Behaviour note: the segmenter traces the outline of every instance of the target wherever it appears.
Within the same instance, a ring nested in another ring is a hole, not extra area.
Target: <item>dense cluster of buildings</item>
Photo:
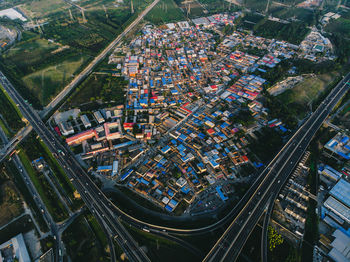
[[[286,132],[287,130],[278,119],[268,120],[268,111],[259,100],[266,81],[258,75],[274,67],[284,59],[292,57],[299,52],[299,47],[286,42],[268,39],[237,31],[225,37],[222,42],[216,43],[217,33],[224,25],[233,24],[240,13],[229,14],[221,14],[195,19],[191,22],[185,21],[158,26],[146,25],[136,37],[126,47],[120,47],[110,60],[115,62],[120,73],[128,80],[125,105],[88,112],[65,113],[55,118],[57,123],[56,132],[66,137],[66,142],[94,172],[109,176],[126,185],[132,190],[172,213],[182,201],[190,205],[195,197],[207,187],[223,181],[239,179],[241,166],[250,165],[255,169],[262,165],[249,160],[249,139],[246,135],[266,126]],[[215,191],[216,197],[225,203],[229,191],[224,187]],[[248,115],[251,121],[245,123],[244,116]],[[125,56],[121,57],[121,51]]]

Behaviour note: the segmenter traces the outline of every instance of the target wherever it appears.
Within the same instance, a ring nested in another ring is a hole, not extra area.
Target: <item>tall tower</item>
[[[108,15],[105,5],[103,5],[103,8],[105,12],[106,17],[108,20]]]
[[[131,0],[131,13],[133,14],[134,13],[133,0]]]
[[[82,18],[82,22],[84,23],[88,22],[87,21],[85,17],[85,13],[83,8],[81,8]]]
[[[342,1],[340,0],[339,0],[337,6],[336,5],[336,10],[338,10],[340,6]]]
[[[268,0],[265,11],[265,14],[267,14],[269,9],[270,0]]]
[[[72,9],[69,9],[69,13],[71,21],[75,20],[73,18],[73,16],[71,10]]]

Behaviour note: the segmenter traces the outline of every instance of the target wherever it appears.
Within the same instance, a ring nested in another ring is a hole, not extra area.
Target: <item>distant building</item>
[[[19,262],[31,262],[27,249],[25,244],[24,239],[22,234],[19,234],[8,241],[0,245],[0,261],[14,261],[14,258],[17,258]],[[6,249],[6,252],[3,251]],[[11,251],[11,255],[10,253],[9,251]]]

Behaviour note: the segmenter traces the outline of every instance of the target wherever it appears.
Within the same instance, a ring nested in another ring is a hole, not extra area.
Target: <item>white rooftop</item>
[[[21,14],[21,13],[16,10],[12,8],[8,9],[2,10],[0,12],[0,17],[7,17],[12,20],[19,19],[24,22],[28,20]]]

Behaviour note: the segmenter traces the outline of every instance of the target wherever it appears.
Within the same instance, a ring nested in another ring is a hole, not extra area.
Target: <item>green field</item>
[[[60,44],[51,42],[45,39],[41,39],[37,34],[26,34],[25,40],[17,44],[2,55],[2,59],[0,63],[2,68],[9,79],[19,90],[23,96],[27,99],[36,107],[47,104],[52,96],[58,93],[73,76],[87,61],[87,57],[80,54],[70,48],[62,50]]]
[[[74,222],[63,232],[62,239],[64,242],[67,249],[67,252],[73,262],[88,261],[108,261],[108,254],[106,250],[107,244],[107,240],[101,228],[95,219],[91,214],[83,214],[76,218]]]
[[[36,188],[39,194],[45,205],[55,221],[58,222],[62,221],[68,218],[68,213],[61,202],[51,186],[43,175],[43,174],[37,172],[31,164],[31,160],[24,150],[21,150],[19,154],[20,159],[29,175],[31,180]]]
[[[53,56],[51,52],[59,48],[59,44],[52,43],[45,39],[40,39],[37,34],[33,34],[28,40],[17,43],[14,47],[10,49],[2,55],[5,64],[9,66],[17,66],[24,76],[25,75],[31,73],[41,68],[42,66],[41,61],[44,61],[48,59],[52,59]]]
[[[46,17],[50,14],[56,12],[64,10],[66,10],[71,7],[69,4],[61,0],[32,0],[28,1],[24,1],[26,2],[22,5],[20,7],[24,14],[32,18],[41,18]]]
[[[184,14],[174,1],[175,0],[162,0],[146,15],[145,19],[155,24],[160,24],[170,22],[186,20]]]
[[[112,106],[124,103],[124,99],[125,89],[127,83],[120,77],[113,77],[108,74],[96,74],[88,77],[79,87],[76,91],[67,101],[64,108],[70,108],[79,107],[83,104],[82,109],[84,111],[92,110],[96,108],[101,107],[101,103],[97,101],[103,101],[103,103],[108,106]]]
[[[72,17],[66,8],[64,1],[58,0],[40,0],[27,2],[22,8],[32,15],[44,14],[46,23],[39,29],[35,29],[31,32],[23,32],[23,39],[1,56],[0,63],[0,68],[19,91],[34,107],[39,109],[47,104],[81,69],[99,53],[129,24],[135,19],[138,15],[152,0],[133,0],[134,8],[134,14],[131,13],[130,0],[125,0],[123,4],[117,4],[110,0],[91,1],[87,0],[82,2],[87,8],[85,12],[85,22],[82,18],[81,12],[78,8],[70,6]]]
[[[310,30],[306,26],[305,22],[292,22],[287,24],[269,20],[263,16],[252,14],[248,14],[240,20],[238,27],[242,27],[244,29],[252,30],[255,35],[261,36],[267,38],[274,38],[280,40],[284,40],[294,44],[299,44],[303,40]]]
[[[11,181],[6,181],[8,182],[0,183],[0,211],[1,209],[0,218],[0,226],[2,226],[13,219],[18,216],[24,211],[22,203],[23,199],[22,199],[14,185]],[[0,176],[5,173],[0,174]]]
[[[4,131],[8,137],[10,137],[23,127],[25,126],[24,122],[22,120],[22,116],[20,112],[14,103],[3,89],[1,85],[0,88],[0,123],[1,127]]]
[[[210,14],[214,14],[223,12],[227,12],[228,10],[235,11],[237,8],[238,7],[232,4],[231,3],[231,7],[228,1],[224,0],[198,0],[198,2],[202,4],[204,7],[209,13]],[[181,0],[176,0],[179,1],[183,1]]]
[[[28,139],[23,142],[23,146],[27,155],[30,156],[31,161],[38,158],[43,157],[45,161],[48,165],[52,171],[53,175],[57,178],[57,180],[64,191],[72,202],[71,210],[76,210],[81,207],[83,203],[82,203],[81,199],[76,199],[74,196],[75,189],[68,177],[64,171],[47,147],[42,141],[38,139],[31,135]]]
[[[309,109],[308,105],[311,101],[315,101],[326,89],[329,84],[336,78],[337,74],[335,73],[326,74],[315,76],[310,76],[305,78],[302,82],[298,84],[292,89],[287,90],[283,93],[277,96],[278,99],[289,108],[293,109],[293,108],[297,111],[297,115],[301,117],[306,114]]]
[[[42,216],[42,215],[33,198],[33,196],[28,189],[21,174],[20,174],[18,170],[12,161],[11,161],[1,165],[0,164],[1,170],[0,174],[10,178],[14,183],[27,204],[31,210],[39,226],[41,231],[45,232],[49,231],[45,221]]]
[[[49,103],[70,80],[72,80],[75,74],[78,73],[87,60],[85,57],[77,55],[77,57],[73,57],[63,62],[32,73],[23,77],[23,81],[28,88],[34,93],[37,94],[39,101],[40,99],[41,104],[45,105]]]

